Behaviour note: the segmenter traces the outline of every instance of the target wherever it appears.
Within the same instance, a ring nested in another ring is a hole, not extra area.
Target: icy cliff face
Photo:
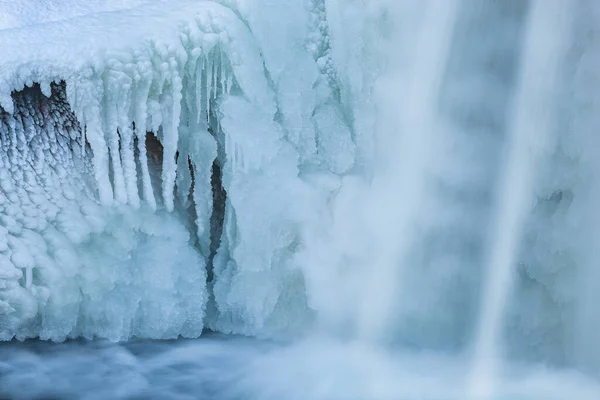
[[[118,340],[132,335],[153,337],[196,336],[201,332],[202,314],[206,302],[205,271],[196,266],[205,264],[205,258],[190,246],[190,232],[177,220],[165,213],[156,213],[145,204],[136,211],[125,207],[102,207],[97,200],[90,149],[84,145],[81,127],[67,104],[64,85],[52,84],[50,97],[46,98],[36,86],[14,96],[15,113],[1,115],[2,135],[1,179],[2,225],[0,232],[2,290],[0,296],[2,311],[0,318],[2,339],[35,337],[56,340],[79,336],[100,336]]]
[[[2,294],[2,338],[37,337],[56,340],[79,336],[112,338],[198,336],[204,327],[226,332],[257,334],[289,329],[289,324],[299,325],[308,316],[303,280],[296,258],[315,208],[323,207],[318,184],[306,183],[312,179],[330,180],[353,167],[354,145],[344,114],[315,58],[322,58],[323,38],[311,45],[309,7],[296,2],[265,2],[264,6],[277,14],[297,10],[295,25],[267,26],[264,16],[245,5],[190,1],[173,5],[160,2],[117,12],[92,14],[47,25],[36,25],[2,32],[3,58],[0,77],[2,112]]]
[[[596,332],[600,327],[600,314],[594,308],[598,283],[596,202],[598,198],[597,145],[599,80],[594,69],[600,59],[597,36],[600,7],[593,0],[535,0],[519,2],[433,1],[238,0],[161,2],[139,0],[70,7],[70,2],[42,3],[59,7],[46,24],[36,23],[27,10],[0,3],[8,11],[0,26],[0,57],[0,333],[4,339],[35,337],[57,340],[78,336],[111,338],[198,336],[203,329],[262,336],[293,335],[309,329],[377,344],[395,344],[474,353],[476,370],[494,375],[500,359],[509,356],[577,366],[597,373],[600,367]],[[473,385],[475,395],[486,389]]]

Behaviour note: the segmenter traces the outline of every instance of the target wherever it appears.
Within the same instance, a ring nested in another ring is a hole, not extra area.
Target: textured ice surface
[[[141,5],[152,2],[157,2],[162,0],[91,0],[83,2],[76,0],[62,0],[58,1],[52,0],[24,1],[0,0],[0,8],[3,12],[0,15],[0,29],[11,29],[45,23],[55,21],[71,19],[94,13],[121,10]]]
[[[90,151],[82,146],[81,128],[66,105],[63,87],[54,84],[51,99],[32,88],[15,97],[16,114],[0,116],[2,152],[0,159],[1,252],[0,257],[1,291],[0,335],[2,339],[36,337],[59,341],[69,337],[103,337],[119,340],[135,336],[156,338],[200,335],[206,300],[204,258],[191,245],[190,232],[175,215],[155,211],[145,204],[138,209],[120,206],[109,208],[99,205],[93,192],[92,167],[87,156]]]
[[[3,52],[0,64],[0,103],[2,107],[3,185],[2,268],[2,338],[38,336],[58,340],[81,335],[106,337],[115,340],[136,336],[156,338],[199,335],[203,328],[250,334],[277,332],[301,325],[308,316],[303,281],[296,255],[309,231],[306,222],[319,199],[305,179],[314,173],[348,171],[354,161],[354,143],[340,106],[315,61],[317,54],[309,52],[310,13],[299,2],[257,2],[252,8],[245,2],[179,1],[135,1],[80,4],[43,2],[39,9],[52,9],[44,24],[39,23],[40,14],[11,3],[2,6],[15,21],[4,21],[0,36]],[[219,211],[213,207],[214,164],[218,169],[226,197],[222,228],[218,228]],[[295,8],[298,16],[294,30],[286,23],[267,25],[267,15],[256,11],[258,6],[268,7],[275,16]],[[43,192],[37,196],[28,195],[31,190]],[[209,296],[214,300],[206,311]]]

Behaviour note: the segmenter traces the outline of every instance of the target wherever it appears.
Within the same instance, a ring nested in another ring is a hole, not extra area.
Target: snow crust
[[[153,2],[164,1],[162,0],[90,0],[83,2],[76,0],[62,0],[58,1],[52,0],[22,1],[4,0],[0,0],[0,8],[3,12],[0,15],[0,29],[14,29],[56,21],[67,20],[95,13],[128,9]]]

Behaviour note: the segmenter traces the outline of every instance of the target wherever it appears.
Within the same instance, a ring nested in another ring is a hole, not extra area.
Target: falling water
[[[552,130],[556,108],[556,84],[563,56],[570,4],[564,1],[537,1],[532,2],[523,53],[522,69],[514,104],[506,151],[507,153],[498,193],[498,207],[491,245],[490,256],[482,293],[483,298],[476,335],[473,373],[470,383],[470,395],[476,399],[488,398],[494,393],[493,380],[501,368],[503,323],[512,289],[520,240],[523,233],[523,225],[534,199],[533,190],[540,155],[545,151]]]

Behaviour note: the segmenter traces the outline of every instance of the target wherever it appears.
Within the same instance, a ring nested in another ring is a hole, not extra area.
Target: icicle
[[[125,178],[128,200],[133,207],[138,208],[140,204],[140,201],[137,184],[137,170],[134,156],[133,143],[133,133],[128,121],[127,120],[126,115],[124,115],[120,123],[121,143],[121,155],[123,163],[123,170]]]
[[[110,182],[108,160],[108,151],[102,127],[102,123],[100,102],[104,97],[103,93],[104,89],[103,82],[92,75],[86,79],[67,81],[67,98],[77,119],[81,122],[83,136],[82,149],[83,156],[86,140],[90,145],[93,155],[92,163],[98,189],[100,202],[104,205],[112,205],[113,197],[113,190]],[[49,122],[36,113],[33,117],[38,119],[36,122],[38,126],[42,127],[40,136],[42,143],[41,148],[48,162],[52,163],[52,157],[48,157],[46,150],[49,146],[47,137]]]
[[[220,55],[220,62],[221,70],[220,77],[221,89],[221,93],[225,93],[227,92],[226,85],[227,78],[225,77],[227,76],[226,72],[224,56],[224,54],[221,50]]]
[[[167,113],[163,127],[163,136],[162,141],[164,158],[163,156],[162,186],[163,197],[166,209],[170,212],[174,210],[174,186],[176,177],[177,165],[175,160],[176,156],[178,140],[178,130],[180,118],[181,108],[182,91],[183,87],[181,79],[175,69],[175,65],[172,65],[173,78],[171,83],[172,87],[171,99],[172,103],[170,112]],[[174,59],[171,64],[175,64]]]
[[[213,162],[217,156],[217,143],[207,130],[203,128],[189,136],[188,148],[194,176],[194,185],[192,193],[196,210],[197,220],[196,218],[197,234],[200,248],[202,253],[206,256],[210,253],[210,216],[212,213],[212,193],[211,184],[212,168]]]
[[[192,179],[189,167],[188,160],[188,154],[180,151],[178,161],[178,169],[176,181],[176,185],[178,194],[182,205],[185,208],[189,207],[189,203],[188,196],[192,187]]]
[[[195,106],[197,111],[196,120],[197,123],[200,123],[202,116],[202,71],[203,57],[201,54],[202,59],[198,59],[196,65],[195,88],[195,99],[196,103]]]
[[[147,202],[151,209],[156,210],[157,206],[153,191],[148,165],[147,151],[146,146],[146,134],[145,129],[138,129],[136,124],[136,134],[138,139],[138,143],[139,159],[141,168],[142,176],[142,182],[144,194],[144,198],[146,202]]]
[[[111,205],[113,198],[113,193],[109,178],[108,157],[108,152],[102,129],[100,127],[99,109],[98,111],[97,108],[86,123],[88,129],[87,134],[88,141],[93,152],[93,164],[95,176],[98,186],[100,202],[104,205]]]
[[[135,103],[134,105],[135,109],[135,134],[138,140],[138,154],[142,177],[142,183],[144,199],[153,211],[157,208],[149,172],[146,144],[146,131],[147,127],[146,123],[147,119],[147,104],[146,104],[151,83],[151,79],[144,79],[136,90]]]
[[[217,54],[215,57],[215,61],[213,64],[212,76],[213,82],[212,81],[213,93],[213,99],[217,100],[218,87],[218,83],[217,85],[218,79],[218,72],[220,57],[218,56],[220,52],[217,49]]]
[[[229,95],[231,91],[233,78],[232,72],[230,69],[230,65],[228,61],[229,60],[225,60],[225,66],[226,64],[225,73],[225,92],[228,96]]]
[[[11,96],[11,91],[9,90],[3,90],[0,94],[0,108],[2,108],[9,114],[15,113],[14,112],[14,107],[13,100]]]
[[[176,180],[177,193],[184,208],[190,207],[189,198],[192,185],[192,177],[189,162],[189,147],[190,137],[196,132],[197,128],[200,124],[201,113],[198,109],[202,106],[201,95],[201,82],[199,84],[201,69],[201,60],[197,58],[194,62],[194,66],[189,68],[191,72],[185,78],[183,85],[185,92],[183,106],[181,110],[181,121],[189,121],[189,124],[183,124],[180,127],[178,147],[179,154],[177,162],[178,164]]]
[[[50,99],[51,96],[51,87],[49,82],[41,82],[40,85],[40,89],[43,95]]]
[[[112,166],[114,190],[114,194],[116,199],[119,203],[124,204],[127,202],[127,196],[125,186],[123,169],[122,168],[119,151],[119,146],[118,123],[116,115],[117,111],[116,106],[116,100],[113,96],[109,96],[106,102],[107,109],[105,115],[106,136],[108,141],[109,152]]]
[[[189,159],[189,141],[190,137],[193,133],[189,130],[187,126],[181,127],[181,128],[178,146],[179,155],[177,161],[176,187],[178,196],[183,207],[188,208],[190,204],[189,201],[189,196],[192,185],[192,177],[188,163]],[[180,119],[185,120],[191,116],[195,110],[195,105],[193,101],[192,104],[182,108],[182,115]],[[187,88],[186,98],[193,97],[196,89],[189,86]],[[198,125],[192,120],[190,120],[190,125]]]
[[[131,109],[131,99],[133,94],[132,85],[132,79],[129,75],[121,74],[119,85],[119,92],[115,102],[116,112],[116,122],[118,125],[118,131],[120,139],[120,154],[126,194],[128,203],[138,209],[140,201],[137,184],[137,171],[133,147],[133,136],[132,125],[129,113]]]
[[[202,91],[203,95],[203,101],[204,107],[203,111],[202,111],[206,118],[206,121],[208,121],[208,99],[206,95],[207,87],[207,55],[205,54],[202,58],[202,74],[200,78],[202,82],[203,87]]]
[[[205,74],[206,78],[206,103],[207,117],[207,121],[210,125],[210,115],[211,117],[210,108],[210,100],[212,88],[211,86],[212,82],[212,76],[210,75],[212,72],[212,63],[211,59],[210,54],[207,54],[206,61],[207,62]]]
[[[228,63],[227,85],[227,94],[229,95],[233,86],[233,72],[234,71],[230,70],[230,66]]]

